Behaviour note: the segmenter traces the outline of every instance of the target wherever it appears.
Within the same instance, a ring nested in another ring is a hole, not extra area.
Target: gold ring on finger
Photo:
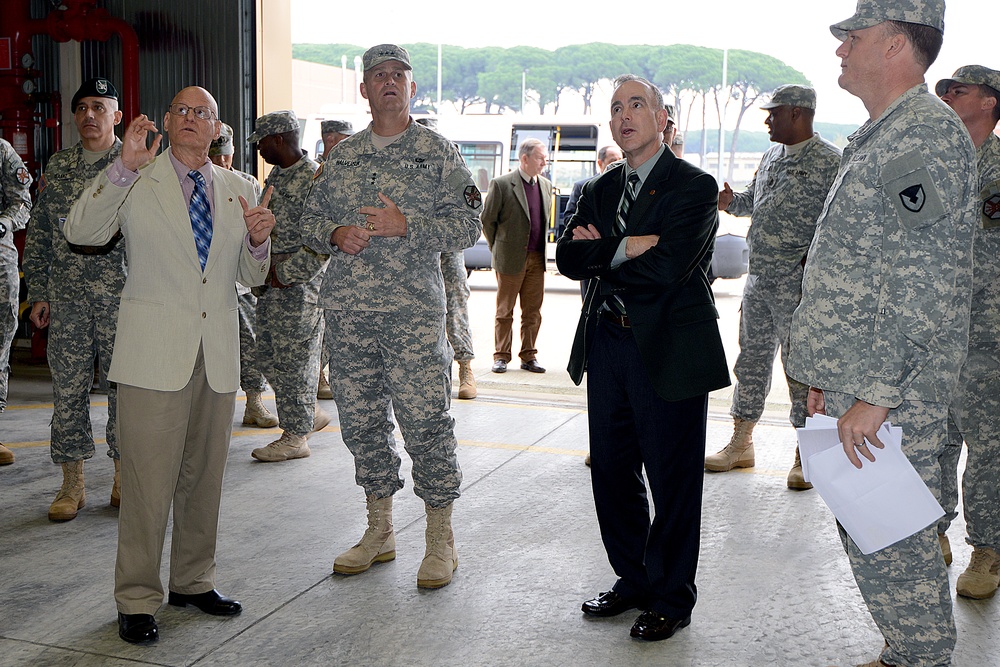
[[[368,230],[370,231],[374,231],[375,229],[375,224],[371,222],[370,221],[367,225]]]

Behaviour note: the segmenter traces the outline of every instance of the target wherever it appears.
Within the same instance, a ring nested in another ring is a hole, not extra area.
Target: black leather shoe
[[[581,608],[584,613],[591,616],[602,617],[608,617],[617,615],[629,610],[638,608],[642,605],[638,600],[622,596],[614,591],[601,592],[598,596],[583,603]]]
[[[502,373],[506,372],[507,368],[507,362],[503,360],[495,360],[495,361],[492,367],[492,372],[497,373]]]
[[[525,362],[523,362],[520,366],[521,369],[534,373],[545,373],[546,369],[540,366],[535,359]]]
[[[125,614],[118,612],[119,637],[127,642],[135,644],[142,644],[155,642],[158,638],[158,629],[153,616],[148,614]]]
[[[682,619],[670,618],[653,611],[645,611],[637,619],[631,629],[630,636],[649,641],[657,641],[667,639],[674,635],[677,630],[688,626],[691,622],[691,616]]]
[[[205,613],[220,616],[228,616],[237,615],[242,612],[242,606],[240,602],[221,595],[218,591],[214,589],[204,593],[191,595],[169,592],[168,603],[174,606],[184,607],[189,604],[193,605]]]

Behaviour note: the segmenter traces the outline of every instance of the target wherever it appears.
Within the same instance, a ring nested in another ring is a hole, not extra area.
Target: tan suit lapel
[[[220,177],[220,169],[213,166],[214,213],[213,222],[213,236],[209,251],[209,255],[206,262],[205,274],[209,273],[213,268],[220,254],[224,254],[230,241],[230,236],[224,227],[223,222],[227,212],[232,210],[234,203],[238,204],[238,195],[229,188],[223,177]]]
[[[190,260],[200,271],[201,269],[194,240],[194,235],[191,225],[190,217],[182,189],[172,162],[168,153],[163,153],[154,163],[149,176],[155,183],[152,189],[167,221],[169,229],[177,236]]]

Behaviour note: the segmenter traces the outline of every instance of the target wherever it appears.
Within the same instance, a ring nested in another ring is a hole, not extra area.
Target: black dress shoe
[[[506,372],[507,368],[507,362],[503,360],[495,360],[495,361],[492,367],[492,372],[497,373],[502,373]]]
[[[670,618],[653,611],[645,611],[637,619],[631,629],[630,636],[649,641],[657,641],[667,639],[674,635],[677,630],[688,626],[691,622],[691,616],[682,619]]]
[[[542,367],[538,364],[536,360],[532,359],[531,361],[523,362],[520,366],[521,369],[534,373],[545,373],[546,369]]]
[[[148,614],[125,614],[118,612],[119,637],[129,643],[140,644],[151,643],[158,640],[158,629],[153,616]]]
[[[602,617],[607,617],[614,616],[626,611],[641,607],[640,601],[622,596],[614,591],[601,592],[598,596],[583,603],[581,608],[584,613],[591,616]]]
[[[214,589],[204,593],[190,595],[170,592],[168,598],[168,603],[175,606],[184,607],[189,604],[193,605],[205,613],[220,616],[228,616],[237,615],[242,612],[242,606],[240,602],[221,595],[218,591]]]

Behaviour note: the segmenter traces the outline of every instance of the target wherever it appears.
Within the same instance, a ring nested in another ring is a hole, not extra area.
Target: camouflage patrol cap
[[[276,134],[279,134],[299,129],[300,125],[296,114],[291,110],[282,110],[269,113],[256,119],[254,128],[254,131],[248,139],[248,142],[253,143],[258,142],[265,137]]]
[[[209,150],[209,157],[213,157],[223,155],[234,155],[234,144],[233,140],[234,132],[232,127],[227,124],[222,123],[219,137],[211,142]]]
[[[944,33],[945,0],[858,0],[856,11],[852,17],[830,27],[832,33],[838,40],[845,41],[848,31],[865,29],[887,21],[897,21],[925,25]]]
[[[78,102],[85,97],[95,97],[119,100],[119,96],[117,91],[113,84],[107,79],[102,77],[94,77],[84,82],[76,92],[73,97],[71,103],[71,110],[75,110]]]
[[[796,107],[815,110],[816,106],[816,93],[814,89],[810,87],[800,85],[788,84],[777,87],[771,95],[770,101],[760,106],[761,109],[767,110],[783,106]]]
[[[362,58],[363,68],[366,71],[386,61],[394,60],[404,64],[407,70],[412,70],[409,55],[405,48],[392,44],[380,44],[372,47],[365,52]]]
[[[935,91],[939,97],[947,93],[948,89],[955,83],[981,85],[992,88],[996,94],[1000,94],[1000,71],[994,70],[978,65],[969,65],[961,67],[955,71],[951,78],[939,80],[935,87]]]
[[[668,120],[672,122],[676,125],[677,121],[675,109],[674,105],[670,104],[666,104],[664,105],[668,115]]]
[[[338,120],[325,120],[321,122],[321,134],[337,133],[349,136],[355,134],[352,123],[348,121]]]

